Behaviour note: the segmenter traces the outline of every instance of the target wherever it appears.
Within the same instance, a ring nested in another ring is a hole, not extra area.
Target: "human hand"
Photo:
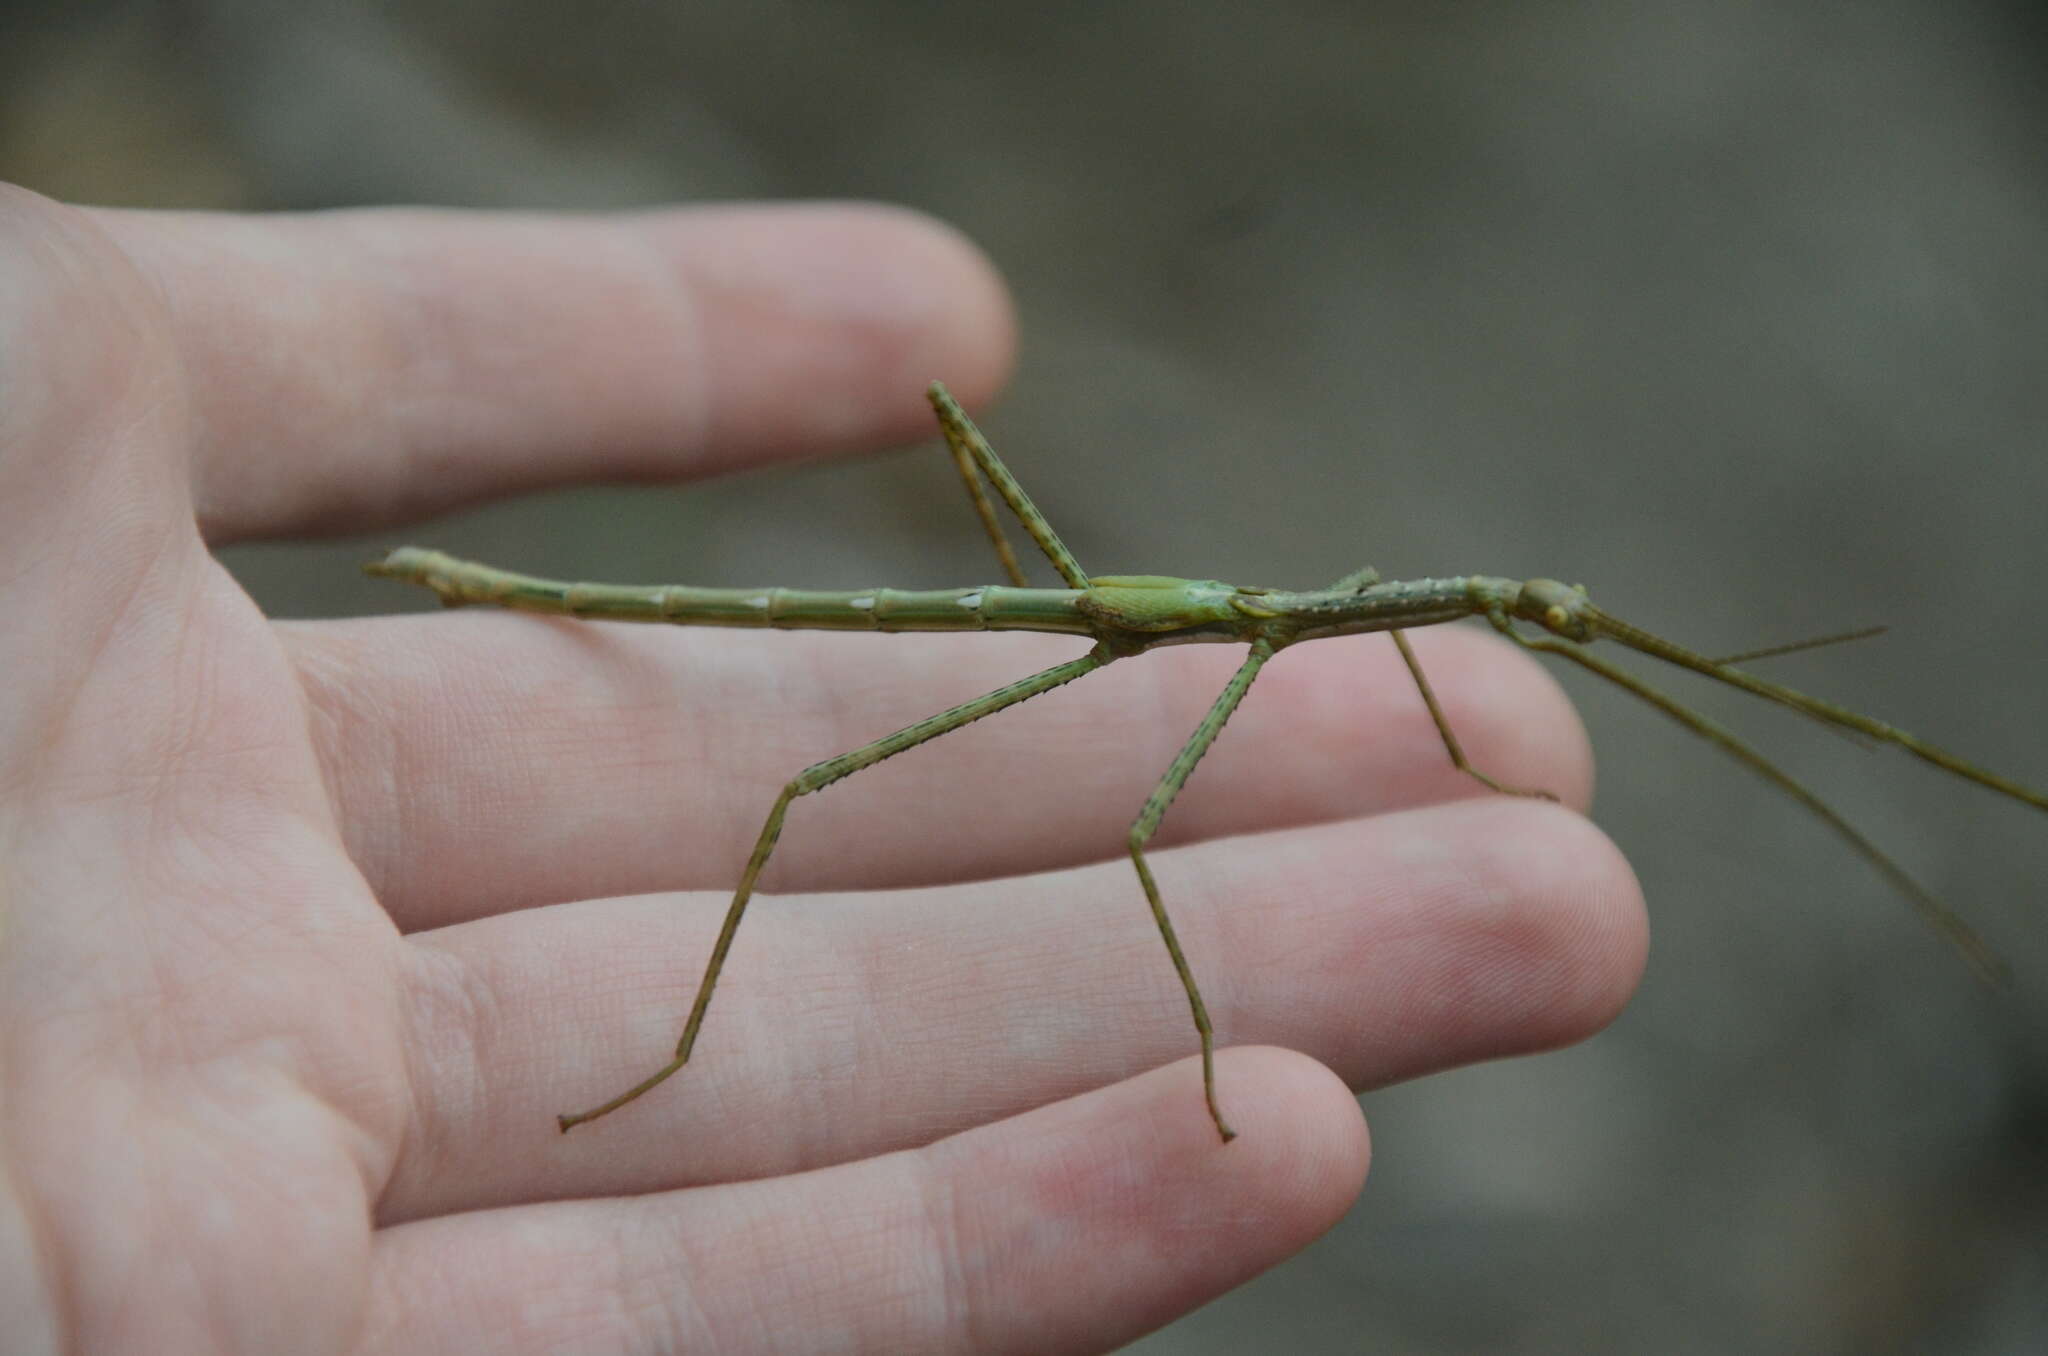
[[[643,1102],[564,1138],[553,1116],[616,1092],[665,1058],[767,798],[796,769],[1072,652],[1051,638],[904,638],[850,651],[845,637],[592,627],[484,612],[324,623],[270,623],[208,553],[208,543],[401,523],[461,502],[572,479],[702,474],[797,449],[873,447],[925,435],[922,383],[941,375],[969,402],[991,391],[1008,359],[1008,307],[978,256],[906,213],[848,207],[722,210],[574,220],[405,212],[262,218],[86,212],[0,188],[0,1136],[0,1323],[12,1351],[1104,1350],[1172,1318],[1296,1251],[1346,1210],[1368,1152],[1354,1087],[1582,1037],[1619,1009],[1640,967],[1643,920],[1628,870],[1586,821],[1553,806],[1467,795],[1387,645],[1309,646],[1275,664],[1206,763],[1155,862],[1219,1030],[1221,1098],[1240,1138],[1221,1146],[1200,1101],[1185,1004],[1117,842],[1146,787],[1220,685],[1205,668],[1133,662],[956,737],[964,749],[795,826],[740,940],[690,1068]],[[1488,636],[1414,638],[1476,762],[1584,805],[1591,775],[1582,732],[1554,686]],[[974,787],[1048,778],[968,820]]]

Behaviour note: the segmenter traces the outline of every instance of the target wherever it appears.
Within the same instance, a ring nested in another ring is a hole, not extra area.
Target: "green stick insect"
[[[1498,793],[1551,798],[1547,792],[1503,785],[1469,764],[1403,632],[1477,615],[1524,648],[1562,656],[1635,694],[1727,752],[1808,808],[1891,881],[1988,983],[2000,982],[2004,967],[1973,930],[1828,804],[1737,736],[1584,648],[1604,638],[1790,708],[1826,724],[1901,747],[1936,766],[2045,811],[2048,796],[1976,766],[1890,725],[1760,678],[1732,664],[1780,650],[1710,659],[1607,614],[1589,601],[1583,588],[1548,580],[1475,576],[1387,581],[1365,568],[1321,590],[1298,592],[1150,575],[1089,577],[957,402],[936,382],[927,392],[966,488],[1011,584],[935,590],[727,589],[561,582],[505,571],[426,549],[404,546],[365,567],[369,573],[425,586],[448,605],[482,604],[583,618],[706,626],[896,631],[1036,631],[1092,638],[1092,650],[806,769],[784,786],[768,815],[735,891],[671,1060],[640,1083],[590,1110],[558,1117],[563,1132],[619,1109],[664,1082],[687,1064],[743,914],[779,837],[789,804],[872,765],[1125,658],[1160,646],[1201,642],[1248,643],[1250,652],[1159,781],[1127,833],[1126,845],[1158,928],[1187,996],[1200,1043],[1207,1110],[1225,1142],[1235,1137],[1216,1106],[1212,1024],[1147,862],[1145,848],[1175,798],[1267,662],[1285,647],[1310,639],[1385,631],[1397,646],[1454,766]],[[1064,589],[1030,588],[984,488],[984,476],[1062,578]]]

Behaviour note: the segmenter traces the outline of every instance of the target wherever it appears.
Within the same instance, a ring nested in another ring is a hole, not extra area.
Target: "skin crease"
[[[1389,647],[1337,642],[1278,659],[1215,750],[1216,784],[1153,861],[1219,1028],[1218,1090],[1240,1138],[1225,1149],[1203,1112],[1188,1014],[1128,868],[1076,825],[1121,826],[1221,682],[1199,664],[1094,676],[927,768],[890,806],[851,796],[802,826],[747,923],[692,1066],[657,1097],[563,1138],[551,1116],[629,1083],[673,1035],[762,804],[730,789],[775,784],[805,763],[1070,655],[1071,646],[843,651],[834,636],[689,635],[475,614],[273,624],[208,553],[222,541],[397,527],[457,505],[579,479],[675,479],[929,437],[922,385],[940,375],[971,408],[991,396],[1011,361],[1010,307],[989,265],[957,236],[909,212],[856,205],[741,207],[559,219],[402,210],[256,218],[84,211],[4,188],[0,197],[0,1108],[0,1328],[18,1353],[653,1350],[1102,1351],[1131,1340],[1296,1252],[1347,1210],[1363,1183],[1368,1145],[1353,1089],[1584,1038],[1614,1015],[1638,978],[1646,938],[1636,884],[1610,844],[1569,808],[1486,796],[1450,771]],[[1583,731],[1549,679],[1489,636],[1417,634],[1414,644],[1476,764],[1585,806],[1592,773]],[[874,822],[965,797],[1001,768],[1044,785],[999,836],[940,835],[913,858],[863,848]],[[1259,771],[1242,751],[1311,719],[1321,733],[1293,765]],[[1088,778],[1061,751],[1093,748],[1115,728],[1140,766]],[[690,671],[691,710],[662,678]]]

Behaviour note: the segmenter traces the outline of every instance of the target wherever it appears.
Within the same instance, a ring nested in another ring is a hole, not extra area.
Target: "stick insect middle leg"
[[[1129,832],[1127,846],[1155,920],[1186,993],[1200,1040],[1205,1100],[1215,1126],[1226,1143],[1236,1137],[1222,1117],[1216,1101],[1212,1027],[1206,1008],[1143,852],[1167,810],[1250,687],[1261,668],[1276,653],[1269,642],[1262,639],[1254,642],[1249,655],[1223,690],[1151,794]]]
[[[794,799],[820,790],[888,758],[1078,678],[1113,661],[1117,656],[1100,646],[1085,656],[1047,669],[907,727],[844,755],[813,765],[786,784],[772,806],[726,914],[671,1062],[634,1087],[590,1110],[557,1117],[562,1132],[628,1104],[674,1075],[688,1062],[722,968],[759,877],[777,843],[787,809]]]

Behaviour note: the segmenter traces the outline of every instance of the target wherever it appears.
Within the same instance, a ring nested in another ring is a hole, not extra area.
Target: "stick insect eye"
[[[1594,635],[1593,624],[1586,614],[1585,591],[1551,580],[1537,579],[1524,582],[1514,610],[1522,618],[1539,624],[1552,633],[1577,642],[1588,642]]]
[[[1543,624],[1554,633],[1576,642],[1585,643],[1595,639],[1595,630],[1593,624],[1580,610],[1568,604],[1558,603],[1547,607],[1543,617]]]

